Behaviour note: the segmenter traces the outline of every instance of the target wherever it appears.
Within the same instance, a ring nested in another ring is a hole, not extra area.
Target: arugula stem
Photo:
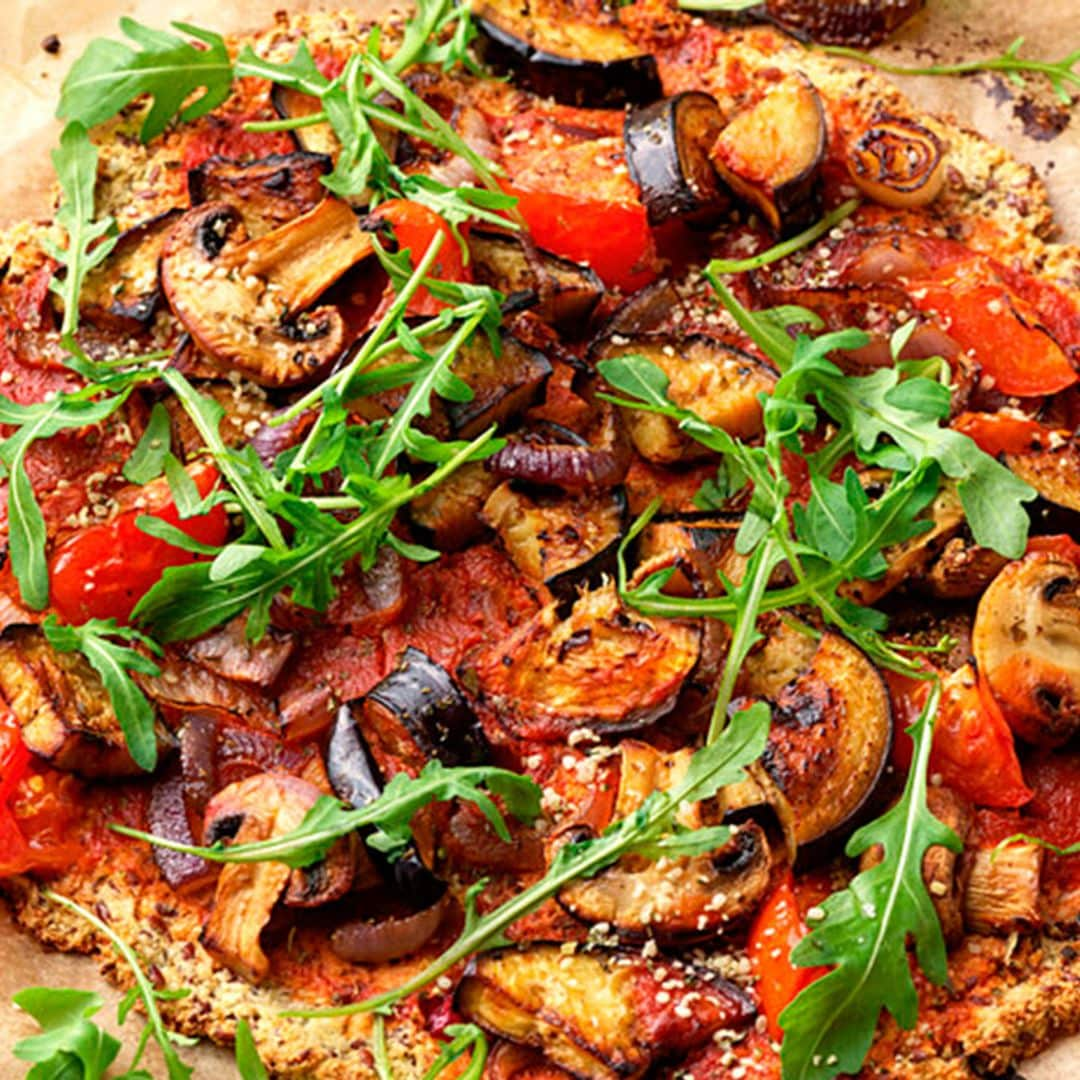
[[[749,272],[761,268],[798,252],[829,232],[834,227],[852,215],[859,205],[859,200],[853,198],[842,203],[804,231],[763,251],[757,255],[744,259],[712,259],[708,265],[708,272],[712,274]]]
[[[770,533],[762,542],[754,557],[756,561],[747,593],[740,598],[723,671],[712,713],[706,743],[711,744],[717,739],[728,721],[727,712],[739,672],[753,642],[758,618],[761,611],[761,601],[776,563],[777,538]]]
[[[301,117],[285,118],[273,121],[252,121],[244,124],[243,128],[246,132],[259,133],[269,133],[295,130],[309,127],[328,122],[328,116],[324,110]]]
[[[147,1015],[147,1024],[165,1059],[170,1078],[182,1079],[190,1076],[191,1070],[179,1057],[157,1007],[156,992],[143,971],[138,958],[133,949],[110,927],[94,914],[73,900],[50,889],[43,889],[42,896],[74,913],[88,922],[107,938],[130,968]]]

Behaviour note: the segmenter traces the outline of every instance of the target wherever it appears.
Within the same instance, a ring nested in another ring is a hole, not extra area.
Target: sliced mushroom
[[[249,237],[256,238],[311,210],[329,194],[321,178],[331,170],[331,159],[325,154],[297,152],[290,154],[279,154],[249,162],[213,157],[188,172],[188,187],[192,205],[224,201],[239,211]]]
[[[882,676],[861,651],[838,635],[826,632],[817,641],[784,622],[777,622],[763,646],[746,660],[738,683],[739,692],[770,701],[773,721],[763,763],[790,803],[793,811],[795,837],[802,856],[828,850],[841,832],[846,834],[870,804],[886,765],[892,738],[892,717],[888,694]]]
[[[735,194],[759,212],[776,233],[790,233],[809,223],[816,214],[817,181],[826,150],[828,133],[825,110],[817,90],[803,74],[797,74],[784,80],[755,105],[736,115],[720,134],[711,151],[711,158],[717,171]]]
[[[663,942],[685,942],[718,935],[752,913],[769,886],[772,864],[769,845],[760,824],[749,819],[733,827],[730,840],[708,854],[672,859],[652,859],[641,856],[626,856],[597,876],[572,882],[559,893],[559,903],[581,921],[609,924],[617,933],[637,940],[650,935]],[[685,775],[693,753],[688,748],[667,755],[637,740],[624,740],[620,745],[620,777],[614,812],[616,820],[633,815],[653,791],[666,791],[679,783]],[[714,801],[681,806],[677,816],[678,824],[691,830],[720,822],[721,807]],[[581,839],[581,828],[574,826],[554,842]]]
[[[701,647],[698,627],[670,620],[647,618],[624,608],[612,583],[582,594],[566,619],[559,620],[557,601],[549,604],[508,638],[483,654],[468,675],[476,683],[482,701],[504,727],[517,737],[551,741],[565,739],[573,729],[588,727],[601,734],[631,731],[647,725],[670,712],[688,675],[695,669]]]
[[[946,943],[952,948],[963,938],[964,920],[966,869],[961,865],[961,854],[936,843],[927,848],[922,861],[922,877],[937,914]],[[931,785],[927,788],[927,805],[932,815],[952,829],[963,843],[971,828],[973,815],[970,805],[948,787]],[[880,845],[874,845],[865,852],[860,861],[860,870],[866,870],[882,861],[884,854]]]
[[[1015,842],[1001,848],[977,848],[965,854],[967,882],[964,898],[964,919],[968,929],[976,933],[1004,935],[1028,932],[1039,927],[1042,922],[1039,905],[1041,872],[1045,852],[1039,845],[1028,842]]]
[[[973,632],[973,651],[979,667],[1014,732],[1034,745],[1057,746],[1068,740],[1080,727],[1080,569],[1071,559],[1049,551],[1038,551],[1006,566],[990,585],[979,602]]]
[[[706,421],[740,438],[751,438],[761,430],[760,394],[769,392],[777,379],[775,374],[755,358],[721,341],[699,335],[688,337],[648,334],[635,338],[613,337],[599,343],[590,354],[594,362],[629,355],[643,355],[659,367],[669,379],[668,396],[676,405],[693,410]],[[626,409],[624,416],[632,440],[639,453],[649,460],[663,464],[710,457],[710,452],[681,432],[673,419],[648,412]]]
[[[345,345],[345,324],[337,308],[325,307],[299,313],[348,270],[371,252],[370,237],[363,232],[348,205],[328,197],[312,211],[257,239],[245,242],[239,213],[226,203],[209,203],[185,213],[166,240],[162,263],[162,280],[169,303],[200,349],[224,371],[238,371],[264,386],[291,386],[314,379],[336,359]]]
[[[638,1080],[662,1053],[686,1052],[708,1041],[720,1028],[741,1028],[751,1021],[755,1011],[745,992],[720,977],[698,981],[684,971],[653,971],[637,952],[566,952],[556,944],[536,944],[522,950],[506,949],[477,956],[459,985],[456,1003],[461,1014],[498,1036],[541,1050],[549,1060],[585,1080]]]
[[[9,626],[0,637],[0,693],[22,727],[22,739],[28,749],[54,767],[90,778],[136,776],[142,771],[131,758],[120,724],[101,679],[81,653],[54,650],[39,627],[26,625]],[[155,725],[159,757],[174,744],[167,730],[158,720]]]
[[[161,295],[159,264],[166,237],[181,213],[178,208],[156,216],[124,231],[103,263],[92,270],[86,277],[79,294],[79,306],[82,316],[95,325],[122,333],[136,332],[149,326],[160,303]]]
[[[351,837],[337,842],[324,860],[304,869],[293,870],[278,861],[224,864],[218,880],[213,908],[202,932],[202,943],[213,956],[249,981],[258,982],[269,973],[270,963],[261,946],[260,936],[280,898],[289,906],[310,907],[325,903],[344,895],[352,882],[353,862]],[[206,810],[204,833],[206,843],[229,839],[238,844],[261,841],[295,830],[322,793],[314,784],[286,774],[262,773],[229,785],[212,798]]]

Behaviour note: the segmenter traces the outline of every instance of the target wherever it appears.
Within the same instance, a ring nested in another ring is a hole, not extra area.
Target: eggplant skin
[[[647,103],[661,97],[662,90],[657,63],[652,54],[636,52],[618,25],[589,23],[575,19],[567,6],[534,0],[515,3],[510,0],[490,0],[474,6],[474,23],[478,32],[476,47],[481,60],[497,74],[510,74],[517,84],[543,97],[550,97],[561,104],[585,108],[608,108]]]
[[[630,175],[639,188],[651,225],[656,226],[676,216],[692,224],[707,224],[724,211],[729,201],[708,155],[725,121],[716,100],[703,92],[689,91],[629,110],[624,125],[626,160]]]
[[[24,743],[35,754],[55,767],[91,779],[141,775],[141,770],[130,757],[120,725],[100,678],[80,654],[55,651],[37,626],[9,626],[0,637],[0,693],[20,723]],[[166,732],[159,726],[159,751],[170,745]]]
[[[355,710],[359,715],[359,727],[383,775],[388,776],[400,771],[418,772],[432,758],[450,766],[480,764],[489,758],[489,748],[481,728],[460,690],[448,672],[420,650],[410,646],[402,654],[397,668],[372,689]]]
[[[924,0],[766,0],[765,9],[770,20],[789,30],[794,31],[819,43],[865,47],[880,43],[924,6]]]
[[[881,674],[859,649],[837,635],[828,632],[816,643],[781,622],[761,651],[746,664],[740,677],[739,692],[771,700],[774,720],[763,762],[790,803],[794,814],[794,834],[802,859],[813,859],[831,852],[840,836],[846,837],[872,804],[887,763],[892,739],[892,716],[889,696]]]

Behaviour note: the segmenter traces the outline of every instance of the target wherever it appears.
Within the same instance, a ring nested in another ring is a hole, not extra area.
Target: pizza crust
[[[273,985],[255,987],[213,963],[199,942],[201,923],[195,907],[178,900],[163,885],[104,870],[91,878],[71,875],[54,883],[56,889],[94,909],[137,951],[153,978],[170,987],[192,987],[192,995],[161,1007],[170,1025],[179,1031],[229,1045],[239,1018],[248,1020],[263,1060],[275,1076],[327,1080],[373,1076],[369,1016],[308,1020],[280,1017],[281,1010],[306,1005]],[[1080,952],[1067,942],[1045,938],[1010,942],[971,937],[961,948],[984,958],[982,975],[961,981],[955,971],[953,991],[932,991],[915,1030],[907,1034],[886,1023],[863,1076],[950,1080],[973,1075],[972,1059],[992,1074],[1042,1050],[1061,1035],[1080,1031]],[[1052,242],[1054,223],[1046,188],[1033,169],[969,129],[922,114],[921,118],[950,143],[950,179],[938,207],[943,224],[977,249],[987,250],[990,231],[971,234],[970,221],[992,224],[993,253],[1080,292],[1080,248]],[[906,100],[885,77],[815,54],[808,54],[767,28],[732,33],[732,52],[749,65],[804,69],[827,98],[852,97],[869,110],[881,103],[899,107]],[[84,921],[44,899],[41,886],[27,878],[1,883],[19,927],[50,949],[91,955],[107,979],[126,988],[132,980],[126,967]],[[106,180],[100,193],[103,211],[116,213],[123,226],[156,212],[153,198],[131,202],[131,190],[155,190],[151,177],[168,165],[175,169],[176,151],[167,140],[149,150],[133,141],[103,147]],[[274,25],[254,39],[259,52],[286,60],[302,35],[314,41],[355,41],[365,25],[354,13],[278,15]],[[401,1080],[422,1076],[438,1051],[417,1007],[400,1007],[386,1029],[393,1076]],[[0,238],[0,252],[32,261],[42,228],[17,225]],[[407,962],[387,972],[389,985],[409,977]],[[160,189],[168,206],[172,188]]]

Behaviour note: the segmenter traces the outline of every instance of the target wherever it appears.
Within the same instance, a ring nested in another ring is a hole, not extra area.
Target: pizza
[[[545,1080],[998,1076],[1080,1025],[1080,749],[1079,258],[1055,233],[1035,172],[971,131],[919,111],[876,71],[808,43],[879,41],[919,4],[777,3],[749,13],[695,13],[666,2],[427,0],[370,24],[351,13],[285,14],[249,38],[120,21],[125,40],[94,40],[64,81],[54,219],[17,225],[0,237],[0,370],[5,556],[0,576],[0,887],[20,928],[50,948],[91,954],[144,1014],[170,1080],[189,1076],[182,1037],[234,1044],[241,1077]],[[104,1077],[119,1054],[91,988],[25,989],[15,1000],[44,1030],[15,1047],[31,1076]],[[1075,77],[1066,61],[1049,71],[1061,93]]]

